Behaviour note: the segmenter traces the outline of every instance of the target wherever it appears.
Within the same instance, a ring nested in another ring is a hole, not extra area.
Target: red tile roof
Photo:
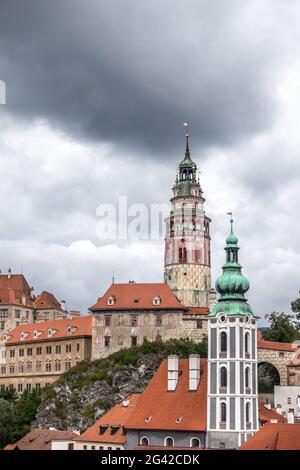
[[[159,450],[163,451],[168,450],[187,450],[191,451],[196,450],[208,450],[204,448],[194,447],[177,447],[159,446],[138,446],[134,449],[137,450]]]
[[[258,343],[258,348],[261,349],[268,349],[282,351],[290,351],[292,352],[296,350],[298,346],[292,343],[287,343],[275,342],[271,341],[259,340]]]
[[[80,442],[113,443],[124,444],[127,440],[127,436],[123,432],[123,427],[125,427],[129,419],[135,410],[137,404],[140,396],[140,394],[130,394],[122,403],[118,404],[112,408],[106,413],[92,426],[84,432],[81,436],[77,436],[75,440]],[[103,426],[108,425],[108,427],[102,436],[98,433],[101,425]],[[112,426],[119,426],[116,432],[112,434]],[[124,407],[124,402],[128,404]]]
[[[242,445],[239,448],[239,450],[300,450],[300,424],[285,424],[287,423],[271,424],[268,423],[261,428],[257,433]]]
[[[203,307],[188,307],[187,312],[186,310],[185,314],[190,315],[190,314],[201,315],[208,315],[210,312],[209,308]]]
[[[122,284],[112,284],[102,297],[99,297],[95,305],[90,308],[91,311],[106,310],[153,310],[172,309],[183,310],[187,309],[178,300],[166,283],[126,283]],[[160,303],[157,305],[153,305],[153,299],[156,295],[160,298]],[[115,303],[112,306],[107,304],[108,300],[111,296],[115,299]]]
[[[14,274],[8,275],[4,274],[0,274],[0,289],[7,288],[19,291],[27,295],[31,295],[31,291],[29,286],[25,278],[22,274]]]
[[[54,309],[62,310],[61,306],[59,302],[54,295],[46,291],[43,291],[40,295],[39,294],[34,302],[34,305],[36,309],[45,309],[49,310]]]
[[[61,439],[72,440],[78,435],[72,432],[53,430],[38,429],[34,429],[27,434],[22,438],[14,444],[8,444],[3,450],[51,450],[51,441],[57,439]]]
[[[127,423],[127,429],[150,429],[204,431],[206,428],[206,421],[207,411],[206,407],[207,399],[207,359],[201,359],[200,366],[202,370],[200,381],[197,391],[189,391],[189,363],[188,359],[179,359],[179,380],[175,392],[167,392],[167,360],[163,361],[158,370],[142,394],[140,398],[134,413]],[[149,421],[144,420],[151,417]],[[180,418],[180,422],[175,421]]]
[[[271,420],[276,420],[280,423],[284,423],[287,421],[285,417],[278,413],[276,411],[274,408],[268,409],[265,407],[262,401],[259,401],[259,420],[265,423],[267,422],[271,422]]]
[[[21,291],[12,289],[13,288],[0,288],[0,306],[11,305],[12,305],[29,308],[33,309],[34,307],[33,299]],[[23,300],[24,298],[25,302],[23,304]]]
[[[26,324],[22,324],[5,334],[8,338],[5,342],[6,344],[27,343],[45,341],[50,341],[70,337],[70,338],[88,336],[92,336],[92,315],[60,320],[47,321],[40,323]],[[22,333],[28,334],[22,341],[21,336]],[[34,336],[34,332],[38,332],[38,336]],[[48,330],[52,330],[50,335],[48,335]],[[68,330],[69,326],[72,328],[70,332]]]

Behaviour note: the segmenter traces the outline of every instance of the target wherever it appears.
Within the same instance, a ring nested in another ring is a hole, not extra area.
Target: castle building
[[[177,297],[185,306],[196,307],[210,307],[211,275],[210,220],[206,215],[204,209],[204,199],[197,172],[197,165],[191,160],[189,145],[189,136],[186,132],[186,143],[185,156],[179,165],[178,173],[173,188],[173,196],[171,200],[171,207],[170,214],[166,221],[165,254],[164,279]]]
[[[174,338],[186,337],[200,342],[207,333],[207,323],[206,319],[209,312],[209,308],[187,308],[177,298],[166,283],[136,283],[132,282],[123,284],[113,283],[90,309],[93,315],[92,355],[93,359],[105,357],[121,349],[140,345],[145,337],[151,342],[158,339],[165,341]]]
[[[64,301],[59,302],[54,295],[48,292],[44,291],[39,295],[35,295],[33,287],[30,288],[28,283],[22,274],[12,274],[10,270],[7,274],[0,274],[0,333],[13,329],[20,324],[40,322],[51,320],[66,318],[68,314]]]
[[[250,306],[244,296],[249,288],[249,282],[241,272],[241,266],[238,261],[238,240],[233,231],[233,221],[231,218],[231,231],[226,240],[226,261],[223,267],[223,275],[217,279],[216,284],[217,291],[222,295],[208,317],[208,403],[208,447],[213,448],[237,448],[242,444],[259,429],[258,418],[257,360],[257,319],[254,315]]]
[[[40,388],[57,380],[62,373],[68,370],[82,360],[91,358],[92,316],[83,316],[73,318],[29,324],[21,324],[12,330],[4,333],[0,337],[0,390],[14,388],[18,393]]]

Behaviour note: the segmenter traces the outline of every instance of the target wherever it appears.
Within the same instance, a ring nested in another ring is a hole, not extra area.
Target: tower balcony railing
[[[168,234],[169,232],[171,238],[172,237],[177,236],[181,236],[183,237],[189,235],[193,236],[194,235],[204,235],[204,231],[203,230],[191,229],[185,229],[183,230],[170,230],[166,233]]]

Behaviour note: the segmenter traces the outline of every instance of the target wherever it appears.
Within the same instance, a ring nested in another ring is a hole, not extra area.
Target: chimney
[[[281,415],[282,415],[283,412],[282,407],[279,403],[276,407],[276,412]]]
[[[26,304],[26,296],[24,295],[22,295],[21,300],[23,306],[27,305]]]
[[[60,302],[61,308],[64,312],[66,309],[66,304],[65,300],[61,300]]]
[[[11,277],[11,274],[12,272],[10,268],[8,270],[8,279],[12,278]]]
[[[200,355],[194,354],[193,354],[189,356],[189,391],[196,391],[198,387],[200,380]]]
[[[31,287],[30,289],[30,293],[31,299],[35,299],[35,294],[34,287]]]
[[[169,355],[167,360],[168,366],[167,388],[168,391],[175,391],[177,386],[179,374],[178,367],[178,356],[176,355]]]
[[[294,424],[294,409],[292,408],[291,407],[288,411],[287,416],[287,420],[288,424]]]
[[[265,402],[264,405],[265,408],[269,410],[271,410],[271,403],[267,402]]]

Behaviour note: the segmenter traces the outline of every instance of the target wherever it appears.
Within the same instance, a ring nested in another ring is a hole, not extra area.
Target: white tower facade
[[[243,294],[249,289],[249,281],[241,274],[241,266],[238,262],[238,240],[232,230],[232,219],[231,221],[231,232],[226,241],[226,262],[223,267],[223,273],[216,283],[216,289],[222,295],[209,316],[208,325],[208,411],[207,415],[208,443],[208,448],[237,448],[259,429],[258,416],[257,352],[257,320]]]

